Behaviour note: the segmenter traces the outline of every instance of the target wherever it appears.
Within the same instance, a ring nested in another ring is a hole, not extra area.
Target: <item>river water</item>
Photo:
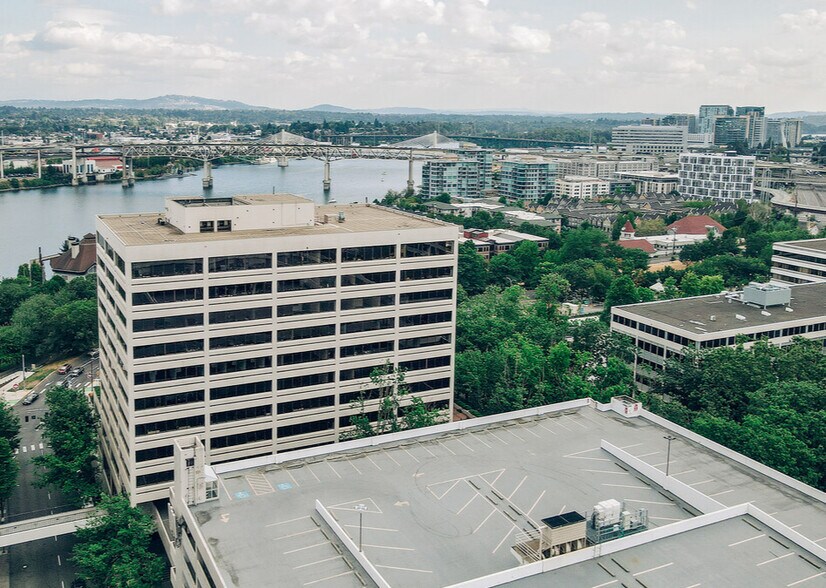
[[[132,188],[124,189],[117,183],[8,192],[0,192],[0,277],[14,276],[20,264],[37,257],[39,246],[44,256],[58,252],[61,244],[69,235],[80,237],[85,233],[94,232],[96,214],[162,211],[165,198],[171,196],[193,196],[224,197],[242,194],[285,192],[301,195],[320,203],[333,199],[340,203],[371,201],[384,195],[389,189],[406,190],[408,163],[404,161],[359,159],[332,162],[332,189],[326,194],[322,190],[323,163],[313,159],[291,160],[288,168],[279,168],[276,164],[254,165],[229,165],[213,169],[214,187],[209,191],[201,190],[201,172],[194,175],[160,180],[138,181]],[[414,179],[418,185],[421,179],[421,163],[414,163]]]

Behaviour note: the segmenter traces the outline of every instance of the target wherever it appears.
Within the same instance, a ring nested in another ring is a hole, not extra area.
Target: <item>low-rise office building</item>
[[[657,155],[676,154],[684,152],[687,146],[688,127],[684,126],[627,125],[623,125],[612,128],[611,143],[615,148],[627,153],[637,153]]]
[[[554,190],[554,198],[569,198],[585,200],[594,200],[610,194],[610,182],[599,178],[579,176],[567,176],[556,180]]]
[[[488,230],[472,229],[467,229],[462,232],[459,242],[469,241],[473,243],[478,253],[488,260],[495,255],[508,252],[524,241],[531,241],[537,244],[540,252],[547,251],[549,244],[549,239],[535,235],[504,229],[492,229]]]
[[[693,199],[712,199],[722,201],[734,201],[742,199],[749,201],[754,200],[755,157],[737,155],[731,151],[724,153],[702,153],[698,154],[684,153],[679,156],[679,191],[681,195]]]
[[[385,389],[371,381],[371,374],[390,365],[405,371],[409,392],[448,417],[452,406],[457,247],[457,226],[373,205],[315,206],[312,201],[286,194],[223,198],[167,198],[165,213],[102,215],[97,218],[97,246],[101,392],[95,403],[101,416],[103,471],[110,491],[128,493],[135,503],[162,498],[173,478],[172,453],[174,437],[197,433],[205,442],[208,465],[336,442],[352,431],[351,417],[360,412],[351,403],[363,397],[366,416],[373,421]]]
[[[777,242],[773,244],[771,277],[774,281],[795,284],[826,282],[826,239],[812,239],[795,241]]]
[[[739,341],[750,343],[763,338],[776,345],[788,344],[796,336],[826,341],[826,283],[819,283],[786,287],[769,284],[750,284],[740,292],[725,292],[719,294],[618,306],[611,308],[611,329],[629,336],[634,340],[636,351],[634,370],[638,385],[645,390],[651,383],[652,370],[662,370],[667,359],[683,353],[684,348],[704,349],[735,345]]]

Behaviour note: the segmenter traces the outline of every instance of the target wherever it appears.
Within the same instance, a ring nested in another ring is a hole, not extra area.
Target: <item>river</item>
[[[171,196],[199,196],[205,193],[201,186],[201,172],[194,175],[160,180],[137,181],[132,188],[124,189],[117,183],[6,192],[0,192],[0,277],[15,276],[19,264],[36,257],[40,246],[44,256],[58,252],[62,242],[70,235],[79,237],[94,230],[96,214],[162,211],[164,207],[164,198]],[[335,161],[332,165],[332,189],[325,195],[322,189],[323,165],[319,160],[291,160],[288,168],[279,168],[276,164],[219,166],[213,170],[214,188],[206,193],[209,197],[225,197],[240,194],[287,192],[304,196],[322,204],[332,197],[340,203],[371,201],[384,195],[389,189],[406,190],[408,162],[404,161],[359,159]],[[413,177],[419,185],[421,178],[421,162],[416,162]]]

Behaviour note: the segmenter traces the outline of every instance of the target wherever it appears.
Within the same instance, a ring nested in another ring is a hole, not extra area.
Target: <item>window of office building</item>
[[[202,338],[197,340],[179,341],[136,346],[134,347],[134,358],[137,359],[193,352],[203,351],[204,345]]]
[[[402,257],[415,257],[430,256],[447,255],[453,253],[453,241],[440,241],[438,242],[430,242],[406,244],[402,244]]]
[[[260,430],[223,436],[213,437],[210,441],[210,449],[218,449],[253,443],[272,439],[273,430],[270,428]]]
[[[140,332],[191,327],[203,325],[203,314],[195,314],[179,315],[164,317],[156,317],[144,319],[137,319],[133,320],[133,332]]]
[[[209,257],[209,272],[225,272],[251,270],[268,269],[272,267],[272,253],[260,253],[254,254],[227,256],[213,257]]]
[[[272,412],[272,403],[264,405],[231,410],[214,413],[210,415],[210,423],[214,425],[237,421],[271,416]]]
[[[280,342],[313,338],[335,335],[335,324],[331,325],[324,325],[286,329],[279,330],[277,333],[277,340]]]
[[[446,388],[450,388],[450,378],[439,378],[418,382],[408,383],[407,385],[409,393],[416,393]]]
[[[210,374],[215,375],[267,368],[272,366],[272,356],[261,357],[241,359],[210,363]]]
[[[204,415],[194,415],[192,416],[184,417],[148,423],[137,424],[135,427],[135,436],[141,436],[164,433],[190,428],[200,427],[204,426],[205,420]]]
[[[232,229],[232,221],[228,219],[226,220],[217,220],[216,231],[219,232],[230,232]]]
[[[401,362],[399,364],[400,368],[407,371],[414,371],[442,367],[450,365],[450,356],[443,356],[439,357],[433,357]]]
[[[136,306],[142,305],[159,304],[201,300],[203,299],[203,288],[185,288],[181,289],[167,290],[147,292],[138,292],[132,294],[132,304]]]
[[[341,276],[341,284],[343,287],[350,286],[362,286],[371,285],[394,282],[395,280],[395,271],[388,271],[386,272],[379,272],[345,275]]]
[[[386,364],[376,364],[378,365],[366,366],[341,370],[339,373],[339,382],[347,381],[355,379],[365,378],[369,377],[376,371],[383,373],[386,371]]]
[[[440,335],[435,335],[403,339],[399,341],[399,350],[405,350],[414,349],[451,343],[451,334],[438,334]]]
[[[446,322],[450,322],[452,319],[452,312],[450,311],[443,312],[420,314],[400,317],[399,327],[403,327],[431,324],[436,324]]]
[[[284,280],[279,280],[277,284],[277,292],[292,292],[319,289],[335,288],[336,284],[336,276],[325,276],[319,277]]]
[[[400,304],[406,304],[422,302],[428,302],[446,300],[451,300],[453,291],[450,289],[442,289],[440,290],[432,290],[413,292],[408,292],[400,294]]]
[[[184,366],[134,373],[134,381],[135,385],[139,385],[184,379],[201,377],[205,374],[203,365],[193,365],[191,366]]]
[[[340,353],[342,358],[358,356],[379,353],[394,351],[394,341],[384,341],[380,342],[366,343],[341,347]]]
[[[314,373],[305,375],[282,378],[278,379],[277,384],[277,391],[324,384],[334,382],[335,378],[335,372],[322,372],[320,373]]]
[[[352,425],[353,417],[360,416],[362,415],[346,415],[339,418],[339,427],[343,428]],[[364,413],[364,417],[368,420],[367,421],[372,423],[378,421],[378,411],[370,411]]]
[[[452,265],[447,267],[432,267],[402,270],[401,275],[401,281],[432,279],[449,277],[453,277],[453,269]]]
[[[283,252],[277,254],[277,267],[289,267],[324,264],[329,263],[336,263],[336,249],[322,249],[320,250],[297,251],[291,252]]]
[[[278,414],[284,414],[333,406],[335,403],[335,396],[331,395],[316,397],[306,399],[277,403],[277,410]]]
[[[136,478],[136,485],[139,487],[170,482],[174,480],[174,471],[172,470],[139,475]]]
[[[380,245],[378,246],[350,247],[342,249],[342,262],[369,261],[388,259],[394,259],[396,256],[396,245]]]
[[[272,318],[272,306],[266,306],[264,307],[254,307],[223,311],[209,312],[209,320],[210,324],[219,324],[255,320],[268,319]]]
[[[272,293],[272,282],[268,281],[266,282],[259,282],[239,284],[229,284],[218,286],[211,286],[209,289],[209,298],[218,298],[270,294]]]
[[[134,262],[131,265],[132,277],[136,279],[140,278],[163,277],[198,274],[202,273],[203,269],[203,260],[199,258],[193,258],[189,259],[169,260],[156,261]]]
[[[355,401],[362,401],[376,400],[382,396],[382,388],[372,388],[370,389],[363,389],[351,392],[343,393],[339,395],[339,402],[342,406],[347,405]]]
[[[391,306],[395,304],[395,295],[381,295],[379,296],[373,296],[345,299],[341,300],[341,310],[343,311]]]
[[[277,366],[295,365],[303,363],[322,361],[335,358],[335,348],[327,349],[316,349],[292,353],[281,354],[277,356]]]
[[[264,331],[264,332],[240,334],[210,338],[210,350],[230,348],[249,345],[266,344],[272,342],[272,331]]]
[[[372,331],[378,330],[391,329],[395,327],[395,318],[389,317],[390,318],[374,319],[344,323],[341,324],[341,334],[348,334]]]
[[[210,220],[205,221],[200,221],[200,233],[210,232],[214,232],[215,226],[214,221]]]
[[[148,461],[170,457],[174,454],[174,449],[173,445],[167,445],[163,446],[136,451],[136,462],[141,462]]]
[[[333,429],[334,427],[334,419],[326,419],[322,420],[285,426],[278,427],[277,434],[279,438],[287,437]]]
[[[308,302],[293,304],[286,304],[277,306],[277,317],[286,317],[335,311],[335,300],[327,300],[329,301]]]
[[[143,398],[135,398],[134,405],[136,411],[176,406],[204,401],[204,390],[192,391],[175,393]]]
[[[272,380],[261,381],[211,388],[210,391],[210,400],[216,400],[254,394],[272,392]]]

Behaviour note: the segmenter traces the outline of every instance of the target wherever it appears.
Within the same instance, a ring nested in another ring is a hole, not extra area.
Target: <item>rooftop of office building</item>
[[[289,194],[240,195],[233,198],[172,198],[167,200],[167,212],[100,215],[99,220],[107,227],[127,246],[132,246],[286,236],[307,236],[386,231],[399,231],[449,226],[440,221],[371,204],[352,204],[318,205],[307,199]],[[199,233],[196,222],[208,218],[221,223],[223,216],[232,221],[231,230],[213,230]]]
[[[738,298],[738,293],[727,292],[719,294],[618,306],[617,310],[626,311],[652,321],[656,321],[691,332],[699,336],[709,334],[740,330],[763,326],[769,327],[775,324],[804,319],[826,317],[826,283],[789,286],[792,298],[788,306],[780,304],[763,307],[754,304],[745,303]]]
[[[514,585],[586,587],[632,585],[638,576],[647,588],[701,586],[792,586],[810,577],[802,587],[826,586],[826,553],[816,544],[826,539],[826,506],[823,493],[794,481],[648,413],[628,399],[604,406],[586,399],[344,444],[218,466],[219,498],[190,508],[227,586],[264,586],[277,577],[283,586],[359,586],[372,583],[355,557],[360,531],[365,559],[390,586],[446,586],[491,574],[516,571],[518,563],[511,550],[521,533],[544,520],[575,511],[587,518],[597,502],[616,498],[630,510],[647,509],[648,531],[606,543],[583,560],[583,552],[559,555],[538,563],[550,571],[518,580]],[[665,435],[672,435],[669,455]]]
[[[803,240],[780,242],[774,243],[777,245],[787,246],[801,249],[814,251],[823,253],[826,252],[826,239],[811,239],[809,240]]]

